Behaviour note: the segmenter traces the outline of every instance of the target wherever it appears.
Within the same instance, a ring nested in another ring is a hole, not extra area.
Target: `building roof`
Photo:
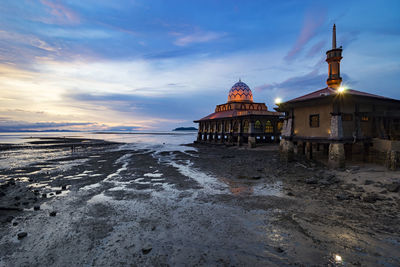
[[[292,103],[304,101],[314,99],[316,99],[338,94],[336,89],[328,87],[321,89],[305,95],[292,99],[286,102],[287,103]],[[344,93],[347,95],[350,95],[368,97],[375,98],[385,100],[391,100],[398,101],[398,100],[381,96],[368,93],[351,89],[346,89]]]
[[[230,118],[239,116],[254,115],[269,115],[273,116],[282,115],[282,113],[278,112],[267,111],[263,110],[264,111],[256,110],[227,110],[229,111],[215,112],[199,120],[195,121],[195,122],[207,120],[219,119],[226,118]]]
[[[247,84],[246,84],[240,80],[238,81],[240,82],[235,83],[230,90],[228,96],[228,102],[253,102],[253,97],[251,89],[249,88]]]

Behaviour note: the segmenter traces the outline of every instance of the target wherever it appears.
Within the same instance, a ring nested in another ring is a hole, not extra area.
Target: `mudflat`
[[[280,163],[277,145],[253,149],[220,146],[194,145],[175,147],[139,148],[131,144],[98,144],[94,146],[87,145],[72,151],[67,147],[20,148],[1,152],[0,157],[8,162],[0,171],[0,266],[293,266],[400,266],[400,172],[391,172],[377,165],[351,166],[339,171],[328,170],[322,165],[299,160],[289,164]]]

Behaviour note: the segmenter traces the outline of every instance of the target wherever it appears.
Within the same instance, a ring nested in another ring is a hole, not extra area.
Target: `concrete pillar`
[[[232,144],[233,142],[233,123],[231,120],[229,123],[229,128],[228,139],[228,143]]]
[[[306,142],[305,151],[306,157],[309,161],[310,160],[313,158],[312,155],[313,151],[312,150],[312,143],[308,142]]]
[[[282,139],[280,142],[279,150],[280,152],[280,157],[281,161],[286,162],[288,162],[293,161],[294,155],[294,147],[293,142],[288,140]]]
[[[225,122],[222,122],[221,125],[220,139],[220,143],[224,143],[225,141]]]
[[[340,143],[331,143],[329,146],[329,151],[328,166],[331,168],[344,168],[345,166],[345,153],[344,144]]]
[[[238,133],[237,146],[240,146],[242,143],[242,122],[240,122],[239,125],[238,129]]]
[[[298,155],[302,155],[301,156],[305,154],[305,147],[303,142],[301,141],[300,140],[297,144],[297,147]]]
[[[312,158],[314,159],[318,158],[316,157],[317,153],[319,150],[319,144],[317,143],[313,143],[311,144]]]
[[[390,170],[391,170],[395,171],[399,165],[400,163],[400,152],[392,150],[391,150],[387,152],[386,163],[386,167]]]
[[[343,131],[342,122],[342,118],[340,113],[332,113],[331,120],[330,134],[330,138],[336,140],[341,140],[343,137]]]
[[[250,122],[249,125],[249,129],[248,144],[249,148],[253,148],[256,147],[256,138],[254,134],[254,122]]]
[[[281,133],[282,137],[290,137],[292,134],[293,128],[293,120],[290,116],[288,119],[287,117],[284,121]]]

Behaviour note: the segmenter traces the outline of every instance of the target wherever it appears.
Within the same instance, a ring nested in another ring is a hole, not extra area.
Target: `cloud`
[[[307,43],[315,37],[317,33],[318,28],[323,24],[326,18],[324,10],[315,11],[306,13],[302,29],[293,47],[284,58],[287,61],[292,61],[297,57],[300,52],[302,52]]]
[[[195,43],[204,43],[216,40],[226,35],[225,33],[209,32],[197,32],[186,35],[180,34],[181,33],[172,32],[171,35],[174,35],[181,36],[175,40],[174,44],[178,46],[186,46]]]
[[[55,28],[51,29],[46,29],[42,34],[47,35],[53,37],[68,39],[103,39],[108,38],[112,36],[108,31],[106,31],[99,29],[80,28],[78,29],[73,28],[69,29],[63,28]]]
[[[31,47],[39,48],[48,52],[55,52],[57,49],[53,47],[43,40],[42,40],[35,36],[31,35],[22,34],[14,32],[9,32],[1,30],[0,31],[0,39],[3,40],[7,40],[7,42],[14,42],[19,44],[28,45],[33,46]]]
[[[80,17],[73,11],[62,4],[59,1],[41,0],[41,3],[46,6],[50,9],[50,13],[55,19],[54,23],[55,22],[61,24],[79,24],[80,22]]]
[[[299,76],[291,77],[281,82],[269,84],[265,84],[257,87],[255,89],[260,91],[269,90],[287,90],[292,92],[296,91],[313,90],[321,89],[326,79],[326,74],[318,74],[318,70],[314,70],[306,74]]]
[[[7,132],[30,131],[47,130],[66,129],[70,130],[75,129],[75,130],[82,129],[83,125],[86,128],[94,125],[93,123],[85,122],[40,122],[32,123],[24,121],[17,121],[0,119],[0,132]]]
[[[307,54],[307,58],[308,56],[309,58],[314,56],[317,55],[323,56],[324,54],[322,52],[327,40],[325,39],[322,40],[314,44],[309,50]]]
[[[286,101],[304,94],[312,92],[326,87],[325,82],[327,78],[327,73],[320,74],[317,69],[303,75],[291,77],[281,82],[274,83],[270,84],[266,84],[258,86],[254,89],[257,91],[267,91],[277,96],[285,98],[285,102]],[[341,74],[342,78],[350,84],[356,84],[356,82],[351,80],[347,74]]]

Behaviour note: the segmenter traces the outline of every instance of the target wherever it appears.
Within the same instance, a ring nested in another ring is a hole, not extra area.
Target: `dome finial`
[[[239,82],[241,82],[241,78],[239,76]]]

